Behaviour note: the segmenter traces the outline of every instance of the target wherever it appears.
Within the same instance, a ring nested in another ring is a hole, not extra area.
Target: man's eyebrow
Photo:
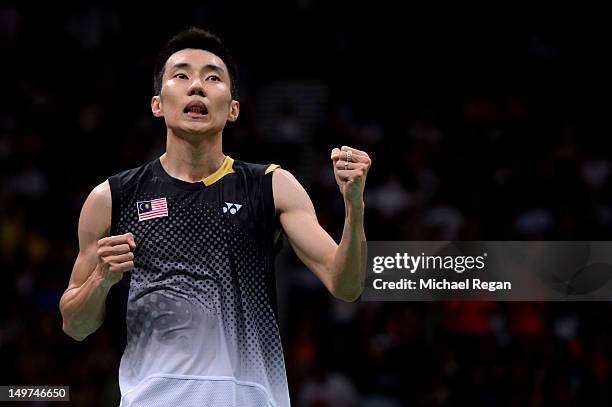
[[[171,69],[176,69],[189,68],[192,66],[188,63],[185,62],[181,63],[177,63],[172,66]]]
[[[208,64],[204,67],[207,69],[219,72],[224,72],[224,69],[220,66],[213,64]]]
[[[207,70],[212,70],[218,72],[225,72],[225,71],[221,66],[213,64],[207,64],[204,68]],[[181,62],[173,65],[171,69],[173,70],[185,68],[191,68],[190,64],[186,62]]]

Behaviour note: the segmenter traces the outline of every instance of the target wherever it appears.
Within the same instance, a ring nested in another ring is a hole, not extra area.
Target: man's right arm
[[[111,226],[112,206],[112,201],[109,183],[106,181],[93,189],[83,206],[80,216],[78,228],[79,246],[79,252],[73,268],[68,287],[60,299],[60,309],[63,319],[63,329],[65,333],[80,342],[99,328],[105,318],[105,301],[111,287],[122,279],[123,273],[132,269],[134,265],[132,251],[135,247],[134,237],[131,233],[115,236],[109,236]]]

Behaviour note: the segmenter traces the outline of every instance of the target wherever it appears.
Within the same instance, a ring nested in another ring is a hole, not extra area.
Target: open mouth
[[[205,116],[209,113],[204,103],[199,101],[192,101],[185,107],[184,111],[189,117],[194,118],[200,118]]]

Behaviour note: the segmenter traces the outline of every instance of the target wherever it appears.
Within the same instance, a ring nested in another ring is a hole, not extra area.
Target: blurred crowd
[[[596,33],[576,35],[570,26],[535,20],[523,26],[507,26],[494,19],[476,24],[424,23],[413,17],[398,18],[391,10],[363,11],[368,24],[343,18],[343,7],[304,0],[289,2],[269,12],[252,4],[235,13],[226,6],[200,5],[162,11],[149,25],[138,10],[119,10],[98,5],[64,9],[47,6],[35,9],[6,5],[0,7],[0,42],[2,51],[3,99],[0,115],[0,270],[4,280],[0,312],[0,385],[69,385],[73,406],[107,406],[119,404],[117,374],[124,338],[118,300],[110,294],[105,325],[81,343],[63,335],[58,305],[78,253],[77,224],[81,206],[92,188],[117,172],[142,165],[165,151],[164,125],[150,115],[153,60],[164,41],[191,24],[216,31],[236,57],[240,71],[241,118],[224,131],[224,153],[249,162],[276,163],[295,174],[311,196],[320,222],[338,242],[344,219],[344,205],[333,176],[330,151],[345,144],[367,151],[374,161],[365,187],[367,240],[612,240],[612,189],[609,124],[604,122],[606,97],[599,95],[605,84]],[[391,407],[409,405],[610,405],[611,363],[610,303],[452,302],[360,302],[349,304],[332,299],[318,280],[296,259],[287,242],[277,261],[279,314],[292,402],[299,407]]]

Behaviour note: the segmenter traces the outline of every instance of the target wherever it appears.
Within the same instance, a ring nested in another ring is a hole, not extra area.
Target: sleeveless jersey
[[[276,311],[274,259],[282,241],[272,193],[272,171],[279,166],[248,163],[226,157],[222,166],[203,181],[192,183],[174,178],[165,171],[158,158],[140,167],[125,171],[108,178],[112,196],[112,215],[111,236],[133,232],[136,243],[133,271],[125,274],[121,283],[127,290],[126,318],[127,338],[119,369],[121,406],[188,406],[288,406],[290,402]]]

